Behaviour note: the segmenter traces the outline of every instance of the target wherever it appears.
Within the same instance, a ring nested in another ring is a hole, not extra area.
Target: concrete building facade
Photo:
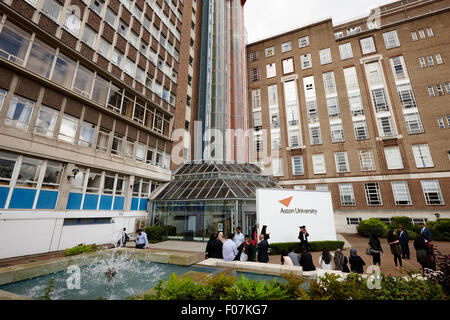
[[[450,13],[450,1],[399,1],[376,9],[367,17],[334,26],[331,18],[247,45],[249,113],[250,126],[253,130],[251,147],[252,159],[274,175],[284,187],[293,189],[329,190],[332,194],[337,232],[355,232],[355,225],[362,219],[377,217],[387,222],[393,216],[409,216],[416,222],[450,216],[450,111],[450,70],[449,66],[450,36],[448,32]]]

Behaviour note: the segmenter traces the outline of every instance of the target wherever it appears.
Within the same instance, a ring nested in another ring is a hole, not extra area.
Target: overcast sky
[[[369,15],[370,9],[389,3],[394,2],[393,0],[316,0],[312,1],[302,0],[247,0],[245,7],[245,24],[248,34],[248,43],[262,39],[318,21],[332,17],[334,25],[360,17]]]

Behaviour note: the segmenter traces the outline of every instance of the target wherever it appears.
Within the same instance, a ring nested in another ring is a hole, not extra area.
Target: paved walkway
[[[149,248],[152,249],[165,250],[178,251],[195,252],[200,253],[204,253],[206,248],[206,243],[204,242],[196,242],[176,241],[164,241],[159,243],[153,244],[149,244]]]

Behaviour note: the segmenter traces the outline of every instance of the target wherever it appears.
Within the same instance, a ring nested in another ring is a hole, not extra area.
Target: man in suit
[[[430,230],[426,228],[424,223],[420,223],[420,234],[424,236],[426,243],[431,242],[431,234]]]
[[[264,239],[264,235],[260,233],[259,238],[260,242],[258,243],[258,247],[257,252],[258,250],[258,256],[257,258],[258,262],[264,263],[268,263],[269,259],[268,254],[268,244],[267,240]]]
[[[300,226],[300,231],[298,239],[300,240],[300,251],[301,253],[306,252],[308,252],[308,239],[309,235],[306,230],[306,227],[304,226]]]
[[[406,230],[403,230],[402,226],[399,226],[398,230],[399,240],[400,245],[402,250],[402,258],[405,259],[410,259],[409,240],[408,234]]]

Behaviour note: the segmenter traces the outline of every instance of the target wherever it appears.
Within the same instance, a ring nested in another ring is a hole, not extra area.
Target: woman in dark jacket
[[[336,249],[334,257],[335,266],[335,270],[339,270],[345,273],[349,273],[350,271],[347,264],[348,262],[348,261],[347,257],[342,254],[342,250],[338,248],[339,249]]]
[[[223,259],[222,249],[223,243],[218,239],[218,235],[216,234],[212,234],[209,241],[208,242],[206,248],[205,257],[208,258],[212,258]]]
[[[254,248],[251,241],[250,242],[250,237],[247,235],[245,235],[245,240],[238,248],[238,254],[235,258],[234,260],[236,261],[240,261],[242,253],[244,253],[246,254],[248,258],[247,261],[255,261],[254,250]]]
[[[425,268],[429,268],[428,260],[429,262],[428,253],[428,248],[424,238],[424,236],[419,234],[416,238],[413,245],[416,251],[416,253],[417,261],[421,264],[422,268],[423,272]]]
[[[383,252],[380,241],[377,235],[370,235],[369,243],[370,249],[370,253],[372,256],[373,260],[373,264],[376,265],[380,266],[381,264],[381,259],[380,257]]]
[[[402,266],[402,257],[401,259],[402,252],[400,244],[398,238],[395,233],[394,230],[390,230],[388,234],[387,240],[389,245],[390,245],[391,252],[394,256],[395,270],[399,270],[398,264],[400,265],[400,269]],[[399,262],[397,264],[397,259],[398,261]]]
[[[357,272],[355,273],[363,274],[364,272],[364,268],[362,267],[366,264],[365,263],[361,257],[357,255],[357,252],[355,248],[352,248],[350,251],[350,256],[349,260],[352,273],[353,272]]]
[[[311,254],[307,252],[303,252],[301,255],[300,260],[299,262],[303,269],[303,271],[312,271],[316,270],[316,269],[313,263]]]

